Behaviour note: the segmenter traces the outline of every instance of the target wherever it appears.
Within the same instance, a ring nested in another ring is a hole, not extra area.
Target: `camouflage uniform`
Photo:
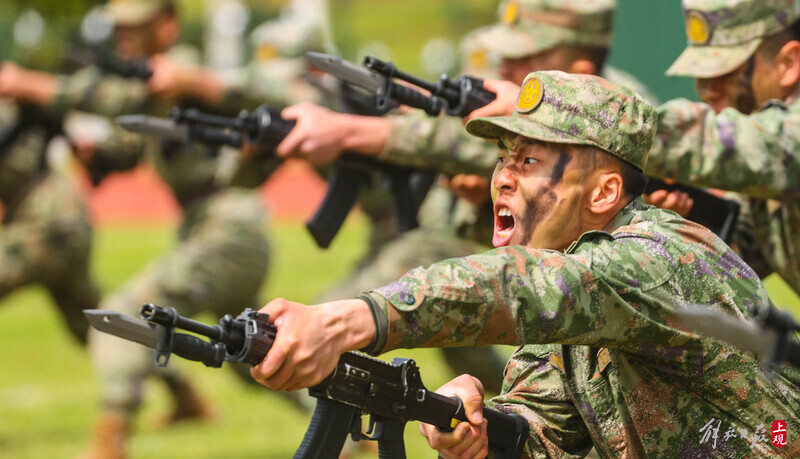
[[[86,207],[80,192],[63,171],[52,171],[47,164],[46,151],[50,137],[44,126],[34,125],[24,130],[0,154],[0,200],[5,205],[0,241],[0,298],[20,287],[35,283],[41,283],[51,295],[73,335],[84,343],[89,328],[81,310],[95,308],[99,301],[99,292],[89,272],[92,232]],[[5,103],[0,109],[3,115],[2,125],[8,126],[18,122],[22,112],[15,119],[13,107]]]
[[[671,212],[645,205],[638,196],[620,211],[606,229],[584,232],[565,252],[517,246],[499,248],[483,254],[439,262],[426,269],[415,269],[395,282],[362,296],[372,305],[379,331],[371,350],[381,352],[403,347],[522,343],[506,368],[503,394],[490,402],[499,409],[520,414],[530,421],[531,430],[526,452],[528,456],[581,457],[594,445],[603,456],[616,457],[739,457],[743,455],[797,457],[800,452],[800,373],[787,367],[770,379],[762,371],[754,355],[717,340],[696,336],[680,323],[674,309],[681,305],[701,305],[745,319],[770,301],[756,274],[722,241],[710,231]],[[655,132],[656,111],[635,94],[596,77],[536,71],[524,83],[513,117],[475,119],[466,126],[470,133],[492,139],[508,131],[545,142],[593,145],[642,169]],[[784,419],[790,427],[787,447],[774,449],[766,432],[774,419]]]
[[[103,300],[100,307],[135,316],[142,305],[147,302],[175,307],[182,314],[190,316],[209,310],[217,317],[227,313],[236,314],[245,308],[259,305],[258,294],[267,269],[269,253],[266,237],[264,209],[256,192],[251,187],[262,183],[247,183],[248,187],[236,187],[240,174],[220,174],[223,157],[217,155],[213,148],[198,144],[191,147],[118,132],[108,142],[119,144],[138,143],[142,148],[127,147],[124,154],[104,144],[102,161],[114,170],[132,166],[145,156],[172,192],[184,212],[176,246],[151,264],[140,274]],[[87,68],[61,79],[56,105],[107,115],[145,111],[163,117],[170,107],[157,104],[148,99],[145,82],[103,74],[96,68]],[[90,332],[90,346],[101,382],[102,399],[107,408],[131,410],[140,403],[142,379],[154,371],[151,351],[105,334]],[[198,64],[198,54],[181,45],[168,52],[176,61]],[[246,368],[241,373],[250,379]]]
[[[800,266],[796,254],[800,247],[800,205],[794,200],[800,181],[800,102],[791,99],[784,101],[773,100],[749,116],[729,107],[716,115],[709,105],[682,100],[670,101],[659,108],[658,136],[650,155],[646,172],[685,182],[744,193],[744,205],[734,242],[742,251],[743,257],[762,277],[773,272],[779,274],[796,292],[800,293]],[[762,2],[718,0],[686,0],[684,4],[690,45],[667,73],[707,78],[729,73],[744,63],[754,52],[764,37],[786,28],[800,17],[800,1],[775,1]]]

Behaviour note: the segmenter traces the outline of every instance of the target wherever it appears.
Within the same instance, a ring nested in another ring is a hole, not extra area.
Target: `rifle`
[[[648,177],[648,183],[643,193],[648,194],[663,189],[670,191],[676,190],[688,194],[694,201],[692,208],[686,218],[710,229],[726,242],[730,241],[740,210],[740,204],[733,200],[718,197],[703,189],[689,185],[673,183],[669,184],[659,179]]]
[[[437,116],[443,108],[447,115],[463,117],[476,109],[486,105],[495,99],[495,94],[483,88],[483,80],[474,77],[464,76],[451,80],[447,75],[443,75],[438,83],[428,82],[398,70],[391,62],[385,62],[371,56],[364,57],[363,68],[337,57],[320,53],[308,52],[308,59],[317,67],[344,81],[375,93],[378,107],[391,101],[424,110],[429,116]],[[738,216],[740,205],[734,201],[715,196],[702,189],[686,185],[668,185],[660,180],[649,177],[649,184],[644,193],[650,193],[658,189],[679,190],[688,194],[694,201],[693,208],[687,218],[709,228],[724,240],[728,242]],[[395,78],[412,84],[428,91],[430,95],[394,82]]]
[[[240,149],[246,142],[273,150],[295,126],[295,121],[282,119],[278,109],[262,105],[251,112],[243,111],[236,117],[230,118],[204,113],[194,108],[184,109],[178,107],[172,108],[169,120],[141,115],[120,116],[116,120],[118,124],[129,131],[149,134],[189,144],[195,141],[212,145],[229,145]],[[397,213],[399,231],[406,231],[417,226],[416,213],[427,191],[424,185],[418,187],[414,181],[416,175],[410,174],[406,168],[399,168],[381,163],[373,158],[352,154],[343,154],[335,163],[328,181],[328,190],[322,203],[306,225],[319,247],[327,248],[343,223],[350,210],[355,204],[360,190],[370,182],[372,170],[380,170],[389,175]]]
[[[403,431],[407,421],[416,420],[434,425],[444,431],[451,431],[458,422],[467,421],[462,403],[459,399],[428,391],[422,382],[419,369],[412,359],[395,358],[389,363],[354,351],[342,355],[334,371],[321,382],[309,389],[309,394],[319,400],[302,443],[294,455],[295,459],[337,457],[348,434],[355,440],[378,440],[380,458],[405,458]],[[143,320],[130,317],[112,311],[84,310],[87,319],[96,329],[155,349],[155,366],[164,367],[173,353],[189,360],[199,361],[210,367],[220,367],[224,361],[259,364],[272,347],[277,330],[269,321],[269,316],[246,308],[236,319],[227,314],[214,327],[183,317],[174,309],[145,304],[139,312]],[[485,407],[483,413],[488,422],[489,446],[496,458],[520,458],[527,437],[528,423],[520,416]],[[369,429],[365,435],[361,429],[361,415],[370,415]],[[209,341],[196,336],[177,332],[178,328],[206,337]]]
[[[767,370],[776,370],[784,361],[800,369],[800,342],[798,342],[796,333],[800,331],[800,324],[788,313],[779,309],[770,302],[769,306],[757,308],[751,321],[744,321],[702,306],[685,306],[675,309],[681,321],[696,332],[724,341],[763,357],[762,364]]]

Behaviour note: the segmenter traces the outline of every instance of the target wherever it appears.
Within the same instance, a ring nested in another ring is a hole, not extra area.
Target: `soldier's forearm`
[[[17,100],[31,103],[45,107],[50,106],[56,98],[58,87],[58,80],[56,76],[43,72],[28,70],[23,70],[24,74],[20,79],[20,83],[15,92],[14,96]]]

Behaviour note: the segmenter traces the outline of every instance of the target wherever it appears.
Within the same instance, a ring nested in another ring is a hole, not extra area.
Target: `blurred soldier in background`
[[[47,155],[48,145],[61,121],[31,107],[21,107],[4,100],[0,104],[0,200],[4,207],[0,244],[0,298],[21,287],[36,283],[42,284],[55,302],[73,336],[81,343],[86,343],[88,325],[81,310],[95,308],[100,300],[99,291],[90,274],[89,268],[92,234],[88,213],[82,195],[63,169],[55,170],[50,166]]]
[[[384,249],[374,262],[358,271],[348,281],[317,300],[322,301],[356,295],[370,286],[388,282],[419,265],[426,266],[440,260],[478,252],[481,244],[489,244],[492,228],[491,217],[481,214],[480,210],[488,194],[488,180],[496,164],[495,145],[467,135],[458,119],[450,117],[429,118],[419,111],[406,115],[395,115],[384,118],[370,118],[334,113],[308,103],[284,109],[284,117],[297,119],[297,127],[278,148],[278,154],[308,157],[313,162],[329,162],[345,149],[368,155],[378,155],[387,162],[420,167],[435,167],[444,172],[454,174],[465,170],[464,165],[479,176],[455,175],[449,184],[461,194],[462,200],[443,188],[435,188],[423,204],[419,218],[421,227],[404,235]],[[501,57],[498,74],[519,84],[529,72],[540,70],[560,70],[572,73],[606,74],[605,60],[611,40],[612,24],[616,3],[612,0],[589,2],[574,0],[527,0],[503,2],[498,9],[499,21],[495,26],[479,30],[469,37],[473,51],[465,60],[470,63],[491,62],[491,54]],[[457,373],[469,373],[478,376],[488,390],[497,393],[500,388],[503,361],[489,348],[470,349],[450,348],[444,350],[448,362]],[[612,70],[607,76],[622,79],[618,83],[639,88],[643,86],[622,71]]]
[[[108,140],[113,143],[136,142],[140,148],[128,148],[123,151],[113,151],[109,148],[92,148],[82,154],[89,162],[136,164],[144,154],[171,190],[184,213],[176,247],[152,263],[134,279],[102,301],[101,307],[135,316],[143,303],[150,302],[173,306],[186,316],[209,310],[218,317],[227,313],[236,314],[246,307],[255,307],[259,302],[257,296],[267,268],[269,252],[264,230],[265,222],[263,206],[253,189],[236,187],[236,172],[220,174],[221,160],[214,149],[203,145],[186,146],[172,142],[158,142],[118,131]],[[0,72],[0,93],[58,110],[75,108],[111,116],[146,110],[161,117],[180,96],[160,92],[161,81],[168,76],[169,67],[162,68],[161,63],[168,60],[195,65],[199,64],[199,54],[185,46],[174,45],[181,29],[176,6],[167,0],[112,0],[106,7],[115,21],[114,32],[119,56],[128,60],[148,58],[153,75],[147,82],[103,74],[98,68],[89,67],[67,77],[58,77],[9,66]],[[143,379],[154,372],[151,351],[100,333],[90,335],[90,346],[100,380],[102,409],[87,457],[107,458],[124,457],[133,414],[141,402]],[[176,403],[171,421],[187,418],[205,418],[210,414],[188,381],[173,370],[161,372]],[[169,104],[156,104],[153,94],[160,94]],[[215,88],[207,88],[208,95]]]
[[[798,151],[800,144],[800,105],[797,101],[800,82],[800,2],[796,0],[773,0],[762,2],[747,0],[683,0],[688,44],[686,50],[668,70],[666,74],[695,77],[697,93],[703,103],[680,100],[670,101],[659,108],[659,135],[650,155],[646,172],[684,182],[744,193],[740,198],[742,209],[732,243],[762,278],[776,272],[795,292],[800,293],[800,266],[797,255],[800,244],[800,213],[795,196],[800,181]]]

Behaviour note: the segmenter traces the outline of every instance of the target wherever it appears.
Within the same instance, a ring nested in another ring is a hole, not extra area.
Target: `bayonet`
[[[332,55],[314,52],[307,52],[306,54],[309,61],[316,67],[328,73],[341,80],[365,89],[370,92],[376,92],[386,84],[386,77],[372,72],[363,67],[354,64],[348,61]]]
[[[115,118],[116,123],[129,132],[158,136],[156,137],[187,143],[191,140],[189,129],[186,125],[176,123],[171,119],[154,117],[141,114],[119,116]]]
[[[117,312],[108,310],[84,310],[84,314],[91,325],[98,330],[127,340],[136,342],[152,348],[156,348],[159,338],[156,326],[146,321],[121,314]]]

